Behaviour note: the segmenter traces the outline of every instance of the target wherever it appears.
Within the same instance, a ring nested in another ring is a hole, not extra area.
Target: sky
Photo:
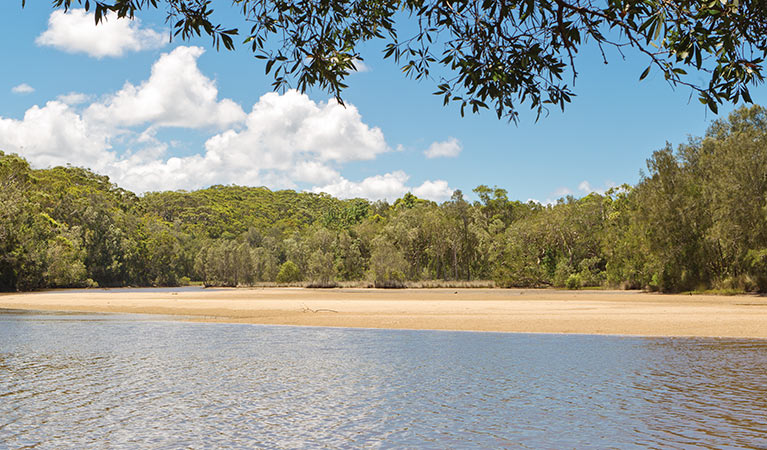
[[[728,115],[737,105],[723,105],[718,116],[708,111],[686,87],[671,88],[657,71],[638,81],[648,62],[637,53],[609,53],[607,66],[594,46],[583,47],[576,60],[578,77],[573,88],[577,94],[563,112],[554,109],[536,122],[534,113],[523,109],[518,124],[498,119],[492,111],[460,117],[458,106],[443,107],[434,80],[416,81],[406,78],[395,61],[382,59],[380,43],[365,46],[359,70],[348,78],[343,108],[324,90],[273,92],[262,61],[256,59],[245,44],[232,51],[213,49],[209,38],[170,41],[164,11],[152,11],[133,21],[112,18],[96,28],[91,14],[76,8],[65,14],[44,0],[29,2],[23,10],[20,0],[7,0],[0,5],[0,33],[3,61],[0,71],[0,150],[24,156],[35,169],[70,164],[108,175],[113,182],[137,193],[162,190],[193,190],[221,183],[327,193],[339,197],[395,200],[407,192],[438,202],[447,200],[456,188],[473,200],[472,189],[481,184],[506,189],[510,199],[548,203],[566,195],[581,196],[625,183],[636,184],[652,152],[667,145],[685,143],[689,136],[701,136],[713,120]],[[215,18],[226,24],[242,25],[238,14],[222,1]],[[762,85],[751,90],[755,103],[767,104],[767,89]]]

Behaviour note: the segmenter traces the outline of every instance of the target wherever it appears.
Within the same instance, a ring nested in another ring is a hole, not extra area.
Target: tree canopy
[[[490,280],[499,286],[554,286],[558,287],[607,286],[679,291],[712,288],[724,290],[767,292],[767,110],[756,107],[742,108],[712,124],[707,133],[673,149],[670,145],[653,153],[647,164],[647,174],[634,186],[624,186],[580,198],[566,197],[551,205],[510,200],[505,189],[480,185],[474,191],[478,201],[467,201],[460,190],[441,205],[407,193],[392,204],[361,199],[341,200],[322,194],[270,190],[262,187],[216,186],[192,192],[158,192],[137,196],[112,184],[108,178],[80,168],[62,167],[34,170],[19,156],[0,153],[0,291],[72,286],[177,285],[193,280],[207,284],[233,286],[260,283],[307,283],[312,286],[332,286],[341,281],[396,288],[411,282],[463,283]]]
[[[564,109],[575,94],[571,85],[577,76],[576,55],[590,41],[600,48],[606,64],[608,48],[616,49],[623,56],[628,50],[647,60],[648,68],[638,75],[641,81],[653,70],[659,71],[672,86],[686,86],[698,94],[699,100],[715,112],[721,102],[751,101],[749,88],[764,82],[763,64],[767,49],[767,4],[762,0],[301,0],[232,0],[250,28],[242,31],[234,24],[221,24],[214,21],[212,0],[52,0],[53,7],[68,9],[75,4],[94,9],[97,24],[109,13],[133,19],[143,10],[165,8],[173,35],[185,39],[203,35],[211,37],[215,47],[235,48],[235,39],[241,39],[265,65],[265,71],[272,74],[274,89],[321,87],[341,102],[348,75],[355,70],[355,62],[363,60],[360,48],[368,41],[379,41],[384,45],[383,58],[393,58],[410,78],[431,80],[445,103],[459,103],[461,112],[491,109],[502,119],[517,120],[521,106],[530,107],[539,116],[552,106]]]

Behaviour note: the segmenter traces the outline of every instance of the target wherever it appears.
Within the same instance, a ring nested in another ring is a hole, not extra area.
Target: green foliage
[[[650,279],[646,269],[648,265],[648,244],[642,219],[636,214],[638,200],[635,189],[627,185],[617,188],[610,189],[606,194],[605,201],[606,213],[605,217],[604,232],[602,236],[602,253],[606,261],[606,280],[609,285],[632,289],[639,289],[649,285]]]
[[[580,274],[570,274],[567,279],[565,283],[565,287],[572,290],[575,289],[580,289],[583,285],[582,280]]]
[[[561,259],[557,264],[555,270],[553,278],[553,285],[557,287],[566,287],[570,288],[568,284],[573,276],[576,275],[575,270],[567,259]],[[579,288],[580,286],[580,278],[579,281]]]
[[[755,282],[760,292],[767,292],[767,248],[763,248],[761,249],[752,249],[747,252],[745,260],[748,272]]]
[[[265,72],[274,76],[273,89],[282,91],[292,84],[303,92],[316,85],[333,94],[341,104],[347,77],[355,71],[355,62],[364,60],[359,49],[376,40],[383,49],[383,58],[390,58],[400,65],[404,75],[418,80],[433,80],[444,105],[453,102],[460,106],[460,112],[491,109],[500,117],[517,120],[520,106],[528,106],[540,116],[550,106],[563,109],[575,94],[568,83],[577,77],[576,55],[588,41],[599,46],[606,64],[610,47],[624,55],[628,48],[649,65],[639,76],[640,81],[655,69],[673,86],[683,85],[698,93],[699,100],[715,112],[722,101],[751,101],[749,88],[764,82],[763,65],[767,50],[767,8],[763,0],[716,1],[682,0],[671,2],[663,0],[593,2],[585,0],[556,1],[528,0],[441,1],[437,0],[384,0],[276,1],[234,0],[234,6],[251,27],[246,31],[214,22],[210,1],[160,0],[137,1],[115,0],[93,2],[97,24],[111,11],[119,17],[133,18],[143,10],[165,6],[173,34],[186,40],[207,34],[216,48],[235,49],[234,38],[241,35],[256,58],[265,61]],[[75,3],[90,8],[90,0],[51,0],[54,7],[68,9]]]
[[[606,279],[605,264],[603,259],[597,256],[597,257],[583,259],[578,266],[579,270],[577,274],[580,279],[581,285],[585,287],[596,287],[601,286],[605,283]]]
[[[579,198],[566,197],[551,205],[510,201],[506,190],[479,185],[474,191],[479,201],[470,204],[458,190],[442,205],[407,194],[392,204],[355,199],[341,200],[325,195],[232,186],[215,186],[197,191],[152,193],[139,197],[112,184],[108,178],[77,167],[33,170],[20,156],[0,154],[0,291],[76,286],[175,285],[197,281],[216,286],[233,286],[275,282],[292,283],[305,279],[316,286],[366,279],[381,287],[403,286],[409,281],[452,283],[491,279],[502,287],[598,287],[645,288],[669,292],[706,290],[767,292],[767,110],[757,107],[739,109],[727,118],[714,122],[703,137],[695,138],[673,150],[670,145],[651,154],[647,172],[636,186],[624,186]]]
[[[408,191],[403,197],[396,200],[392,206],[395,211],[405,209],[411,209],[417,206],[421,206],[430,204],[428,200],[420,199]]]
[[[280,283],[288,283],[297,282],[302,280],[302,276],[300,270],[296,264],[291,261],[287,261],[280,266],[279,274],[277,274],[276,281]]]
[[[183,230],[214,239],[224,237],[227,232],[230,238],[246,232],[273,233],[285,235],[302,230],[320,220],[333,222],[336,215],[349,214],[348,225],[352,225],[363,216],[367,202],[359,199],[342,201],[323,194],[301,193],[290,191],[272,191],[263,187],[217,186],[192,192],[163,192],[146,194],[141,201],[141,207],[148,213],[156,214],[169,223],[179,223]]]
[[[279,268],[277,259],[273,252],[266,248],[262,247],[258,247],[252,250],[251,255],[254,281],[261,282],[273,281],[276,279]]]
[[[83,261],[83,251],[77,241],[73,241],[62,235],[58,235],[53,241],[48,243],[46,254],[47,265],[44,275],[46,285],[54,287],[73,287],[86,285],[87,273],[86,267]]]
[[[230,286],[235,287],[241,284],[249,284],[253,282],[255,277],[253,252],[247,244],[231,240],[221,239],[221,240],[209,242],[200,249],[195,257],[194,264],[194,270],[206,285]]]
[[[334,286],[335,284],[336,269],[334,259],[332,254],[318,249],[311,254],[308,263],[308,271],[309,277],[313,285],[319,287]]]
[[[374,243],[375,247],[371,255],[370,262],[369,276],[375,287],[382,288],[397,288],[404,287],[404,283],[406,279],[404,273],[407,269],[407,261],[393,244],[389,241],[385,239],[379,238]]]

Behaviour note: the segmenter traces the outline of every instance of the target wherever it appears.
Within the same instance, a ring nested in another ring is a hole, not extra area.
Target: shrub
[[[567,279],[565,283],[565,286],[569,289],[580,289],[582,286],[582,282],[581,275],[579,274],[571,274]]]
[[[289,260],[284,263],[281,266],[276,279],[278,283],[288,283],[301,281],[302,277],[300,271],[300,270],[296,264]]]
[[[746,256],[746,263],[747,269],[751,278],[756,285],[759,292],[767,292],[767,248],[755,250],[749,250]]]
[[[576,272],[575,268],[571,265],[567,259],[561,259],[556,265],[552,281],[554,286],[559,287],[567,287],[567,282]]]

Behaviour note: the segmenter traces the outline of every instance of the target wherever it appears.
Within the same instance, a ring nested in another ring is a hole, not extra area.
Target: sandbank
[[[237,289],[211,289],[175,292],[144,290],[103,289],[0,294],[0,308],[30,310],[157,314],[178,316],[181,320],[282,325],[510,332],[600,334],[618,335],[767,338],[767,298],[754,296],[672,295],[627,291],[573,291],[541,289],[418,289],[396,290],[362,289],[241,288]]]

